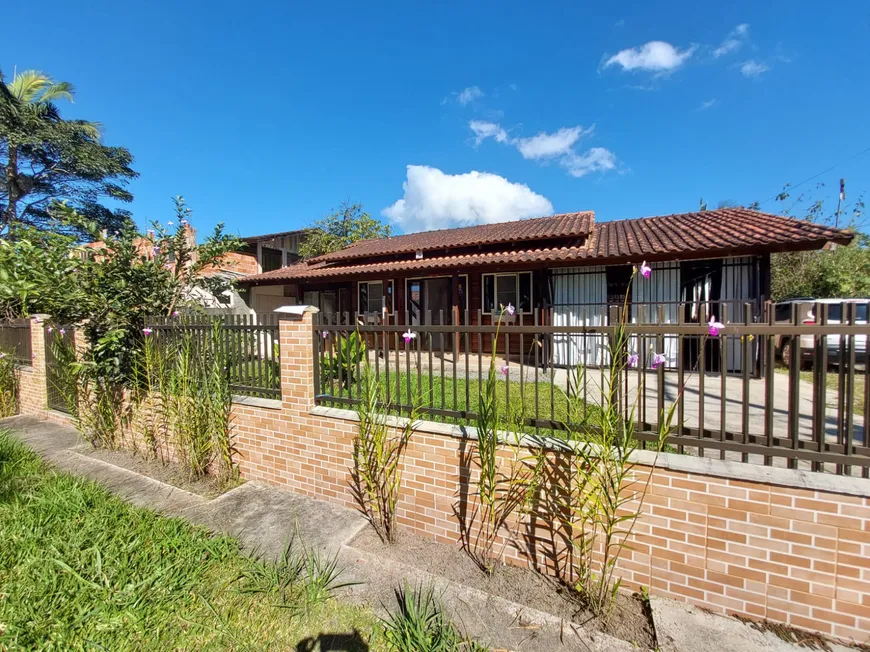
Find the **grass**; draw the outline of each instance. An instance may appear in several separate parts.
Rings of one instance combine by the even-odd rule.
[[[59,650],[200,649],[243,650],[277,649],[328,650],[332,637],[348,650],[379,649],[384,629],[371,611],[342,603],[329,597],[340,581],[334,561],[304,551],[288,552],[278,564],[269,564],[242,554],[237,539],[212,535],[204,529],[125,503],[97,484],[49,469],[36,455],[4,433],[0,431],[0,649]]]
[[[486,380],[435,375],[429,376],[424,369],[419,378],[416,372],[399,372],[398,376],[391,371],[388,394],[386,376],[381,368],[379,380],[382,396],[389,396],[391,406],[390,413],[406,415],[416,396],[421,396],[423,408],[478,413]],[[519,382],[512,379],[508,382],[499,380],[496,394],[500,410],[526,419],[533,418],[563,422],[568,421],[569,405],[568,397],[562,389],[548,382],[538,381],[537,386],[534,381]],[[355,399],[359,397],[359,383],[353,383],[350,389],[342,387],[335,378],[331,388],[328,381],[324,381],[324,393],[339,397]],[[432,414],[428,415],[423,412],[422,419],[475,426],[476,420]],[[522,431],[529,434],[545,435],[564,438],[565,434],[561,429],[538,428],[524,424]],[[592,423],[597,422],[600,414],[598,405],[586,404],[587,416]]]
[[[856,372],[854,377],[855,389],[853,396],[853,404],[854,414],[860,416],[864,416],[865,377],[863,372]],[[826,375],[826,390],[836,392],[839,385],[839,375],[837,371],[829,371]],[[799,374],[801,379],[809,383],[814,383],[814,371],[801,371]],[[776,371],[787,375],[789,370],[783,367],[777,367]],[[836,410],[836,402],[830,402],[827,407]]]

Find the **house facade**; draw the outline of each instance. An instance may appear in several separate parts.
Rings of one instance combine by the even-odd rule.
[[[411,234],[359,242],[339,251],[286,267],[245,277],[240,281],[253,294],[267,292],[288,304],[303,303],[318,306],[322,319],[341,323],[460,324],[493,324],[500,306],[511,304],[516,308],[515,323],[526,325],[607,325],[612,306],[621,306],[627,294],[632,320],[650,323],[696,322],[713,315],[728,321],[756,320],[770,295],[770,253],[818,249],[834,244],[849,244],[851,232],[736,207],[713,210],[656,217],[596,222],[593,212],[579,212],[540,218]],[[553,337],[550,354],[555,365],[605,364],[605,343],[599,340],[566,335]],[[633,267],[646,260],[654,270],[650,280],[632,274]],[[433,336],[432,349],[463,349],[463,341],[443,342]],[[665,342],[669,366],[676,364],[676,342]],[[728,360],[728,369],[740,369],[741,359]],[[528,354],[519,350],[519,342],[511,342],[511,354]],[[468,347],[477,347],[475,337]]]

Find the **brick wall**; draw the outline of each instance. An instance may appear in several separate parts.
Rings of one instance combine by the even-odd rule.
[[[870,633],[870,480],[669,455],[660,456],[657,468],[639,465],[639,483],[652,473],[642,519],[619,569],[628,590],[647,585],[652,593],[698,604],[715,612],[767,619],[845,639],[865,641]],[[288,316],[280,322],[282,401],[234,405],[234,423],[241,475],[353,508],[350,467],[356,425],[350,413],[314,407],[311,314],[299,317]],[[398,517],[401,526],[445,543],[457,543],[461,532],[453,510],[469,499],[474,471],[464,462],[473,443],[445,424],[427,424],[426,430],[415,433],[407,449]],[[565,544],[561,532],[550,532],[551,514],[542,514],[533,520],[514,523],[499,543],[505,561],[565,572]],[[24,389],[30,397],[22,402],[23,411],[40,411],[37,388]],[[35,338],[32,380],[38,377],[40,349]]]

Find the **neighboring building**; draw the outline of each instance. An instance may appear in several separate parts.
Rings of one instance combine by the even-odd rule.
[[[251,275],[278,270],[299,261],[299,244],[304,235],[304,229],[242,238],[243,244],[241,251],[226,254],[218,265],[203,270],[203,276],[220,276],[232,282]],[[203,307],[207,314],[249,314],[253,312],[269,312],[288,303],[279,288],[270,287],[258,288],[252,294],[246,286],[238,286],[217,296],[206,290],[199,288],[192,288],[189,299]],[[153,256],[153,242],[146,238],[139,238],[134,242],[141,256],[149,258]],[[99,256],[105,245],[101,240],[83,245],[83,251],[91,251],[90,255]],[[185,227],[188,240],[192,246],[196,241],[196,230],[189,225]]]
[[[620,305],[628,292],[632,318],[669,323],[698,321],[701,314],[727,315],[729,321],[742,320],[747,304],[754,320],[770,295],[770,254],[774,252],[821,249],[830,243],[849,244],[852,232],[741,208],[727,208],[700,212],[595,223],[593,212],[580,212],[533,219],[412,234],[359,242],[339,251],[290,266],[244,277],[240,282],[258,296],[283,297],[284,302],[318,305],[324,318],[334,320],[345,314],[371,322],[383,319],[382,308],[398,323],[492,323],[498,307],[509,303],[517,308],[517,324],[598,325],[608,323],[609,306]],[[562,335],[553,342],[552,359],[558,365],[605,362],[603,342]],[[654,268],[651,280],[632,279],[632,266],[647,260]],[[676,364],[676,342],[665,344],[669,365]],[[740,369],[739,349],[729,356],[728,369]],[[442,342],[434,336],[432,348],[463,346],[463,342]],[[519,353],[519,341],[511,341],[511,353]]]
[[[273,272],[295,264],[300,260],[299,246],[305,234],[305,230],[296,230],[242,238],[245,246],[240,256],[245,260],[236,268],[241,271],[244,266],[244,273],[250,275]],[[259,313],[271,312],[276,308],[296,302],[294,297],[286,294],[282,286],[249,286],[241,288],[241,297],[252,312]]]

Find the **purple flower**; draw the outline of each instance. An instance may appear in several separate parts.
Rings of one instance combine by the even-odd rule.
[[[168,226],[172,226],[173,225],[173,221],[169,221],[167,222]]]
[[[149,327],[142,328],[142,332],[146,337],[151,335],[153,333],[153,329]]]
[[[652,269],[647,263],[646,261],[643,261],[638,269],[643,277],[648,279],[651,275]]]
[[[634,353],[627,356],[627,363],[629,367],[636,367],[639,361],[639,355]]]
[[[148,229],[147,234],[149,237],[153,238],[155,235],[155,231],[152,229]]]
[[[39,323],[43,320],[38,316],[34,316],[34,322]]]
[[[64,336],[66,332],[64,328],[60,328],[59,331],[58,331],[61,336]]]
[[[715,337],[719,335],[720,329],[724,328],[724,324],[717,322],[715,316],[712,316],[709,323],[709,336]]]
[[[655,353],[653,358],[652,367],[655,368],[666,363],[666,357],[664,353]]]
[[[48,326],[47,329],[47,331],[48,333],[52,333],[54,329],[52,326]]]
[[[156,246],[154,246],[152,250],[152,252],[155,257],[159,255],[160,251],[160,247]]]
[[[413,332],[411,332],[409,328],[403,335],[404,340],[406,344],[410,343],[412,339],[416,338],[417,334]]]
[[[323,332],[322,330],[322,335],[323,339],[324,339],[328,338],[329,334],[329,332],[325,330]]]
[[[509,303],[504,309],[506,313],[510,316],[513,316],[515,313],[515,307],[511,304]]]
[[[178,317],[180,313],[179,312],[178,310],[173,310],[172,315],[172,317]]]
[[[501,367],[501,371],[504,376],[507,377],[509,373],[509,368],[506,364]]]

